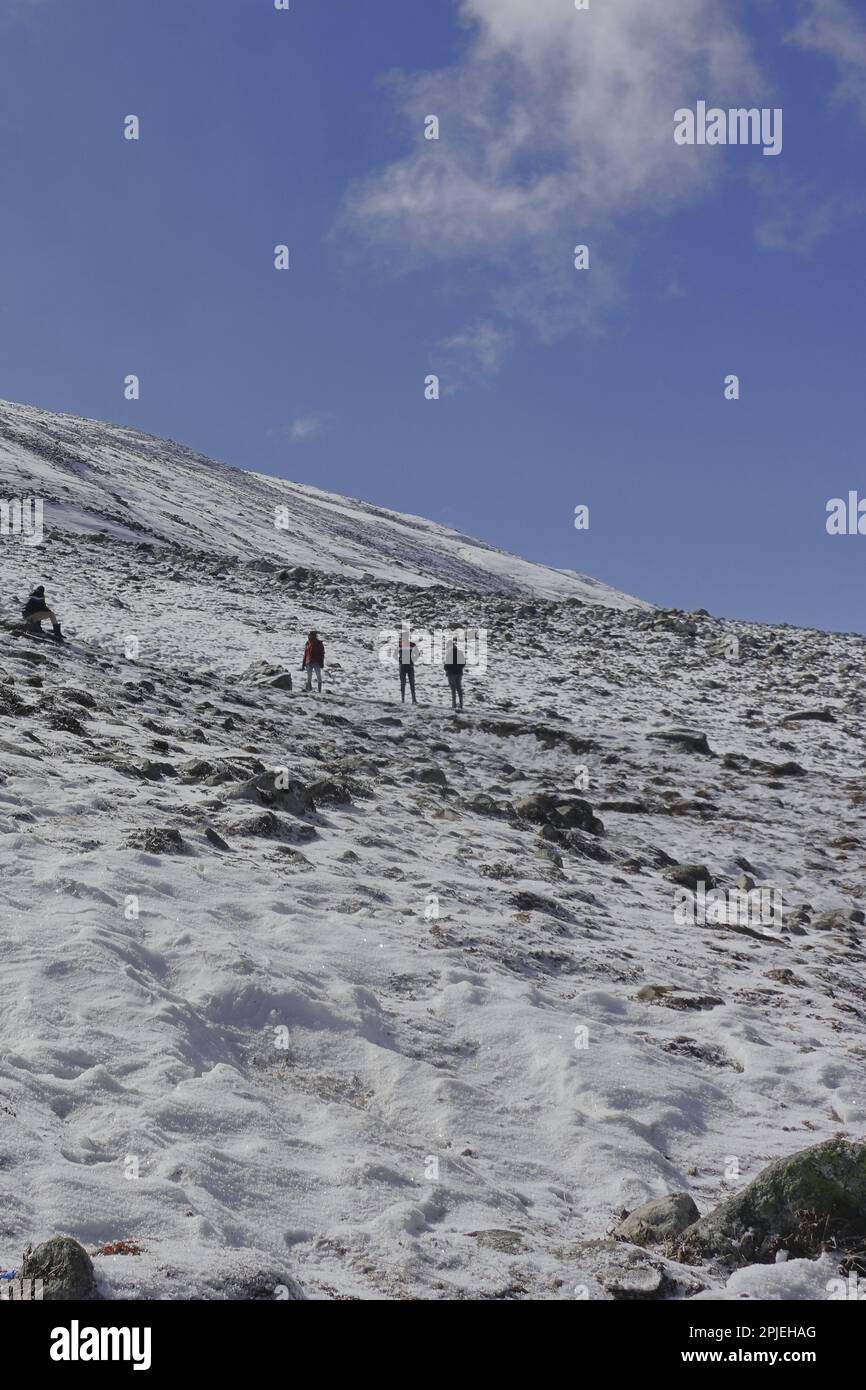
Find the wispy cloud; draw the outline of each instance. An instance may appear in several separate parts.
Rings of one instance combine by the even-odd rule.
[[[805,0],[802,16],[789,36],[789,41],[806,50],[826,56],[836,64],[837,80],[833,95],[838,103],[853,105],[862,120],[866,123],[866,22],[856,7],[847,0]]]
[[[292,444],[298,444],[310,441],[326,431],[330,423],[330,416],[323,414],[308,413],[297,416],[291,423],[276,427],[269,428],[266,433],[269,439],[278,440]]]
[[[762,169],[756,169],[753,178],[759,201],[759,211],[754,234],[758,244],[767,250],[808,255],[823,239],[844,231],[860,222],[866,214],[866,195],[858,188],[823,190],[810,182],[791,177],[783,172],[774,177]]]
[[[495,371],[511,333],[525,327],[546,338],[602,320],[621,295],[623,271],[612,269],[635,217],[667,213],[707,189],[720,162],[703,159],[701,151],[673,144],[673,110],[704,95],[738,105],[759,93],[760,79],[746,40],[715,0],[624,0],[579,12],[562,0],[459,0],[459,14],[470,32],[461,59],[448,70],[391,78],[392,87],[417,138],[412,151],[351,189],[346,213],[373,246],[386,249],[391,265],[464,261],[476,310],[449,341],[475,370]],[[573,246],[590,243],[595,253],[590,272],[573,270]],[[423,139],[424,119],[432,113],[440,117],[440,141]],[[478,308],[479,287],[488,300]]]
[[[488,380],[497,374],[511,341],[511,334],[489,321],[476,321],[462,331],[442,341],[433,354],[433,366],[444,378],[444,389],[447,395],[455,389],[455,384],[467,379],[479,381]]]

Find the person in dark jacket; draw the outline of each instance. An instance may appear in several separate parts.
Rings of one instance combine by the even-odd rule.
[[[459,631],[451,636],[445,646],[445,655],[444,668],[451,692],[452,702],[452,708],[456,708],[459,700],[459,708],[463,710],[463,689],[462,685],[463,675],[466,659],[466,653],[455,638],[459,635]]]
[[[307,671],[307,683],[305,689],[308,691],[312,689],[312,681],[314,674],[317,680],[317,688],[320,693],[322,689],[322,669],[324,665],[325,655],[324,646],[316,631],[312,629],[309,633],[303,656],[302,669]]]
[[[408,633],[404,631],[399,644],[399,662],[401,701],[405,703],[406,686],[408,681],[411,694],[412,703],[417,705],[415,678],[415,664],[417,657],[417,644],[410,640]]]
[[[53,629],[53,634],[57,639],[62,637],[60,625],[53,612],[46,604],[44,586],[40,585],[32,591],[23,610],[25,625],[32,630],[41,632],[42,621],[50,621]]]

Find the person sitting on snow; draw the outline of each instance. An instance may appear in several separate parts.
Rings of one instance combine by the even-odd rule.
[[[41,632],[43,621],[50,621],[53,629],[53,635],[57,638],[62,637],[60,625],[51,609],[46,604],[44,586],[40,585],[31,592],[23,611],[25,625],[30,629]]]

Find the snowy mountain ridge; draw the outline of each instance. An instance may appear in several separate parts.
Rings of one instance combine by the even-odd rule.
[[[215,554],[298,564],[359,577],[363,574],[419,585],[445,584],[480,592],[491,591],[551,598],[575,598],[616,607],[645,608],[651,606],[586,576],[531,563],[441,525],[311,487],[217,463],[182,446],[123,427],[0,401],[0,478],[7,497],[36,492],[44,499],[45,526],[68,532],[106,534],[121,539],[181,545]]]

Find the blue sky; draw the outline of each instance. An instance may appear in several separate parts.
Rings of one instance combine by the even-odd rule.
[[[863,160],[866,129],[866,20],[849,0],[652,0],[591,0],[588,13],[564,0],[295,0],[286,14],[268,0],[5,0],[0,26],[0,259],[0,396],[133,425],[224,460],[432,517],[539,561],[580,570],[670,607],[866,632],[866,537],[826,534],[828,499],[866,490],[863,444],[866,389]],[[754,146],[676,147],[673,111],[698,103],[783,109],[784,149],[774,158]],[[291,271],[274,271],[275,244],[290,245]],[[590,245],[590,270],[573,269],[574,245]],[[141,140],[122,139],[127,114],[141,117]],[[425,115],[440,116],[440,141],[423,140]],[[140,375],[141,400],[124,400],[126,374]],[[423,399],[429,372],[441,376],[441,400]],[[589,530],[573,529],[576,504],[590,506]],[[739,375],[741,399],[724,400],[724,378]]]

